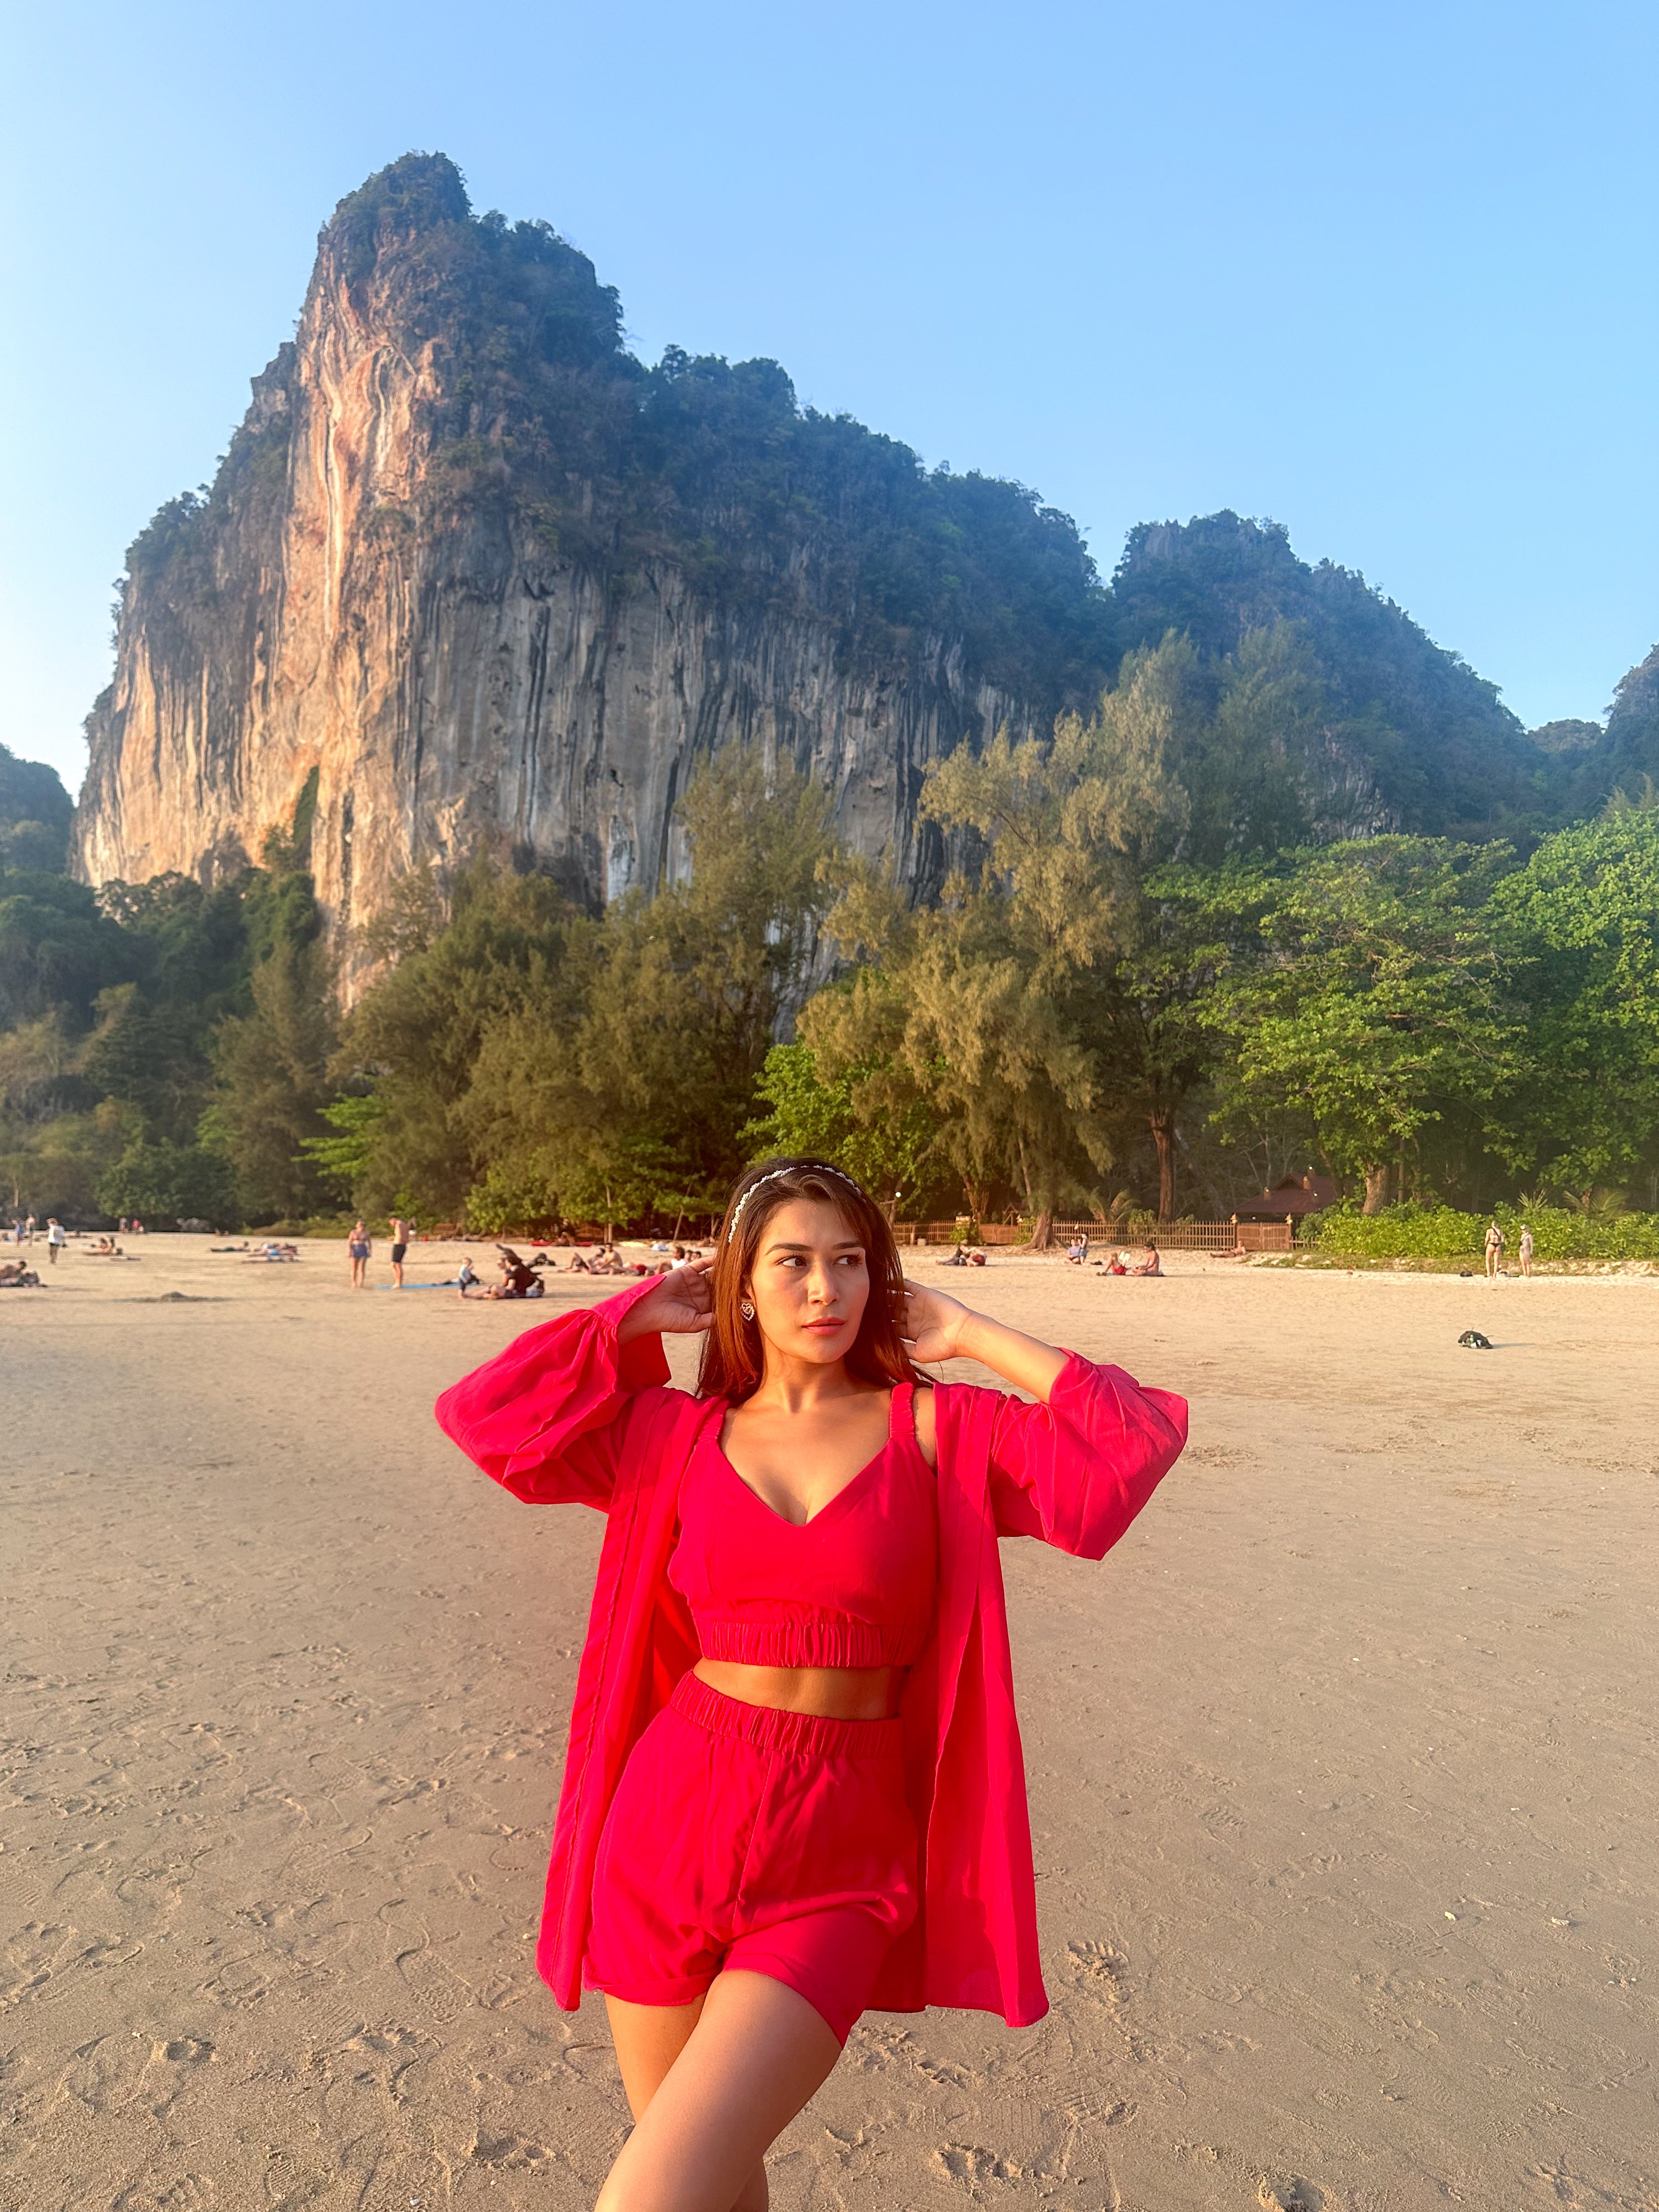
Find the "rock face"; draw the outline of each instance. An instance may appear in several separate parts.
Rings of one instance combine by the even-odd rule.
[[[589,907],[680,872],[673,811],[699,761],[733,740],[752,740],[830,789],[843,837],[925,897],[943,878],[945,853],[917,808],[927,764],[1002,725],[1046,732],[1057,709],[1091,707],[1127,650],[1184,632],[1198,656],[1204,712],[1228,695],[1234,747],[1271,767],[1295,741],[1299,798],[1280,842],[1374,834],[1536,835],[1659,766],[1652,662],[1628,678],[1607,737],[1528,738],[1487,684],[1352,572],[1297,560],[1282,528],[1225,514],[1137,529],[1108,590],[1071,522],[1018,485],[924,468],[911,451],[848,420],[802,410],[777,365],[667,355],[647,369],[623,345],[620,303],[584,258],[545,227],[473,216],[457,171],[441,156],[409,155],[343,201],[324,233],[296,336],[264,372],[209,494],[173,501],[129,549],[112,684],[94,707],[71,864],[92,883],[177,871],[210,879],[261,859],[272,832],[295,839],[314,876],[350,990],[364,974],[362,928],[412,865],[455,863],[483,845],[551,871]]]
[[[270,832],[297,830],[350,968],[351,931],[374,914],[389,882],[419,860],[453,861],[485,842],[537,856],[592,904],[676,869],[672,809],[699,757],[735,739],[755,740],[832,789],[843,836],[919,884],[940,866],[936,838],[916,832],[922,771],[939,754],[1033,710],[974,670],[962,635],[910,630],[886,650],[849,648],[848,608],[805,541],[781,593],[694,586],[671,537],[641,557],[569,558],[522,487],[501,495],[496,458],[523,424],[477,389],[478,340],[466,317],[464,266],[450,303],[431,274],[435,240],[458,254],[477,230],[453,171],[442,163],[414,210],[388,196],[325,230],[295,340],[255,383],[252,405],[208,499],[173,501],[131,550],[113,682],[89,719],[90,765],[77,823],[78,870],[94,883],[178,871],[208,878],[258,860]],[[593,489],[565,472],[567,509],[592,516]],[[618,354],[603,370],[625,388],[638,366]],[[1079,546],[1079,585],[1097,593]]]

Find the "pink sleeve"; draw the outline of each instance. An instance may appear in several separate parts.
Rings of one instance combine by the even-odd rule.
[[[634,1393],[669,1382],[669,1371],[659,1335],[640,1336],[619,1346],[617,1327],[630,1307],[658,1285],[651,1277],[592,1308],[578,1309],[523,1333],[501,1353],[458,1382],[438,1399],[434,1413],[442,1429],[483,1471],[526,1503],[581,1502],[605,1510],[614,1487],[623,1418]]]
[[[1120,1367],[1092,1364],[1072,1352],[1046,1407],[1005,1396],[996,1415],[990,1454],[990,1492],[999,1534],[1036,1536],[1075,1556],[1098,1559],[1119,1540],[1185,1446],[1188,1413],[1185,1399],[1158,1389],[1141,1388]]]

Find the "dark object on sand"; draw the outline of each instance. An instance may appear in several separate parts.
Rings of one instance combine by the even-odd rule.
[[[1474,1279],[1474,1274],[1472,1270],[1465,1269],[1459,1271],[1461,1279]]]
[[[1469,1348],[1486,1349],[1494,1348],[1490,1340],[1478,1329],[1469,1328],[1462,1333],[1458,1340],[1458,1346]]]

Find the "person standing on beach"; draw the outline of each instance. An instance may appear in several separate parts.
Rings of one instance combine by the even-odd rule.
[[[1500,1271],[1501,1258],[1505,1242],[1504,1233],[1494,1218],[1490,1221],[1485,1242],[1486,1272],[1488,1279],[1496,1279]]]
[[[56,1265],[59,1252],[66,1243],[66,1234],[61,1224],[55,1217],[49,1217],[47,1230],[48,1261],[51,1265]]]
[[[1529,1225],[1523,1224],[1519,1245],[1519,1258],[1522,1278],[1531,1279],[1534,1246],[1533,1233]]]
[[[602,1991],[635,2125],[597,2199],[599,2212],[765,2212],[767,2149],[828,2077],[864,2009],[982,2008],[1023,2027],[1043,2015],[1033,1864],[997,1538],[1024,1534],[1097,1560],[1121,1537],[1185,1445],[1185,1401],[1002,1324],[940,1290],[907,1283],[884,1210],[844,1171],[806,1157],[750,1168],[731,1191],[716,1259],[693,1262],[530,1330],[438,1400],[438,1422],[480,1468],[526,1503],[586,1503],[607,1516],[592,1634],[582,1655],[537,1965],[566,2010]],[[672,1387],[663,1334],[702,1338],[697,1393]],[[960,1358],[981,1363],[1010,1389],[935,1382],[918,1368]]]
[[[395,1287],[404,1288],[404,1264],[410,1237],[410,1224],[402,1218],[395,1214],[390,1218],[389,1225],[392,1240],[390,1258]]]
[[[372,1251],[372,1241],[362,1220],[359,1218],[355,1223],[349,1239],[348,1249],[351,1269],[351,1288],[355,1290],[367,1287],[367,1267]]]

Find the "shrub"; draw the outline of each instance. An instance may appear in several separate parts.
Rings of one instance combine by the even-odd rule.
[[[1659,1216],[1632,1212],[1600,1219],[1560,1207],[1517,1208],[1505,1202],[1488,1215],[1467,1212],[1448,1206],[1399,1206],[1367,1217],[1349,1207],[1333,1208],[1308,1224],[1302,1240],[1307,1248],[1331,1258],[1468,1260],[1482,1256],[1487,1220],[1496,1218],[1506,1237],[1504,1264],[1514,1264],[1523,1225],[1531,1225],[1538,1261],[1659,1260]]]

